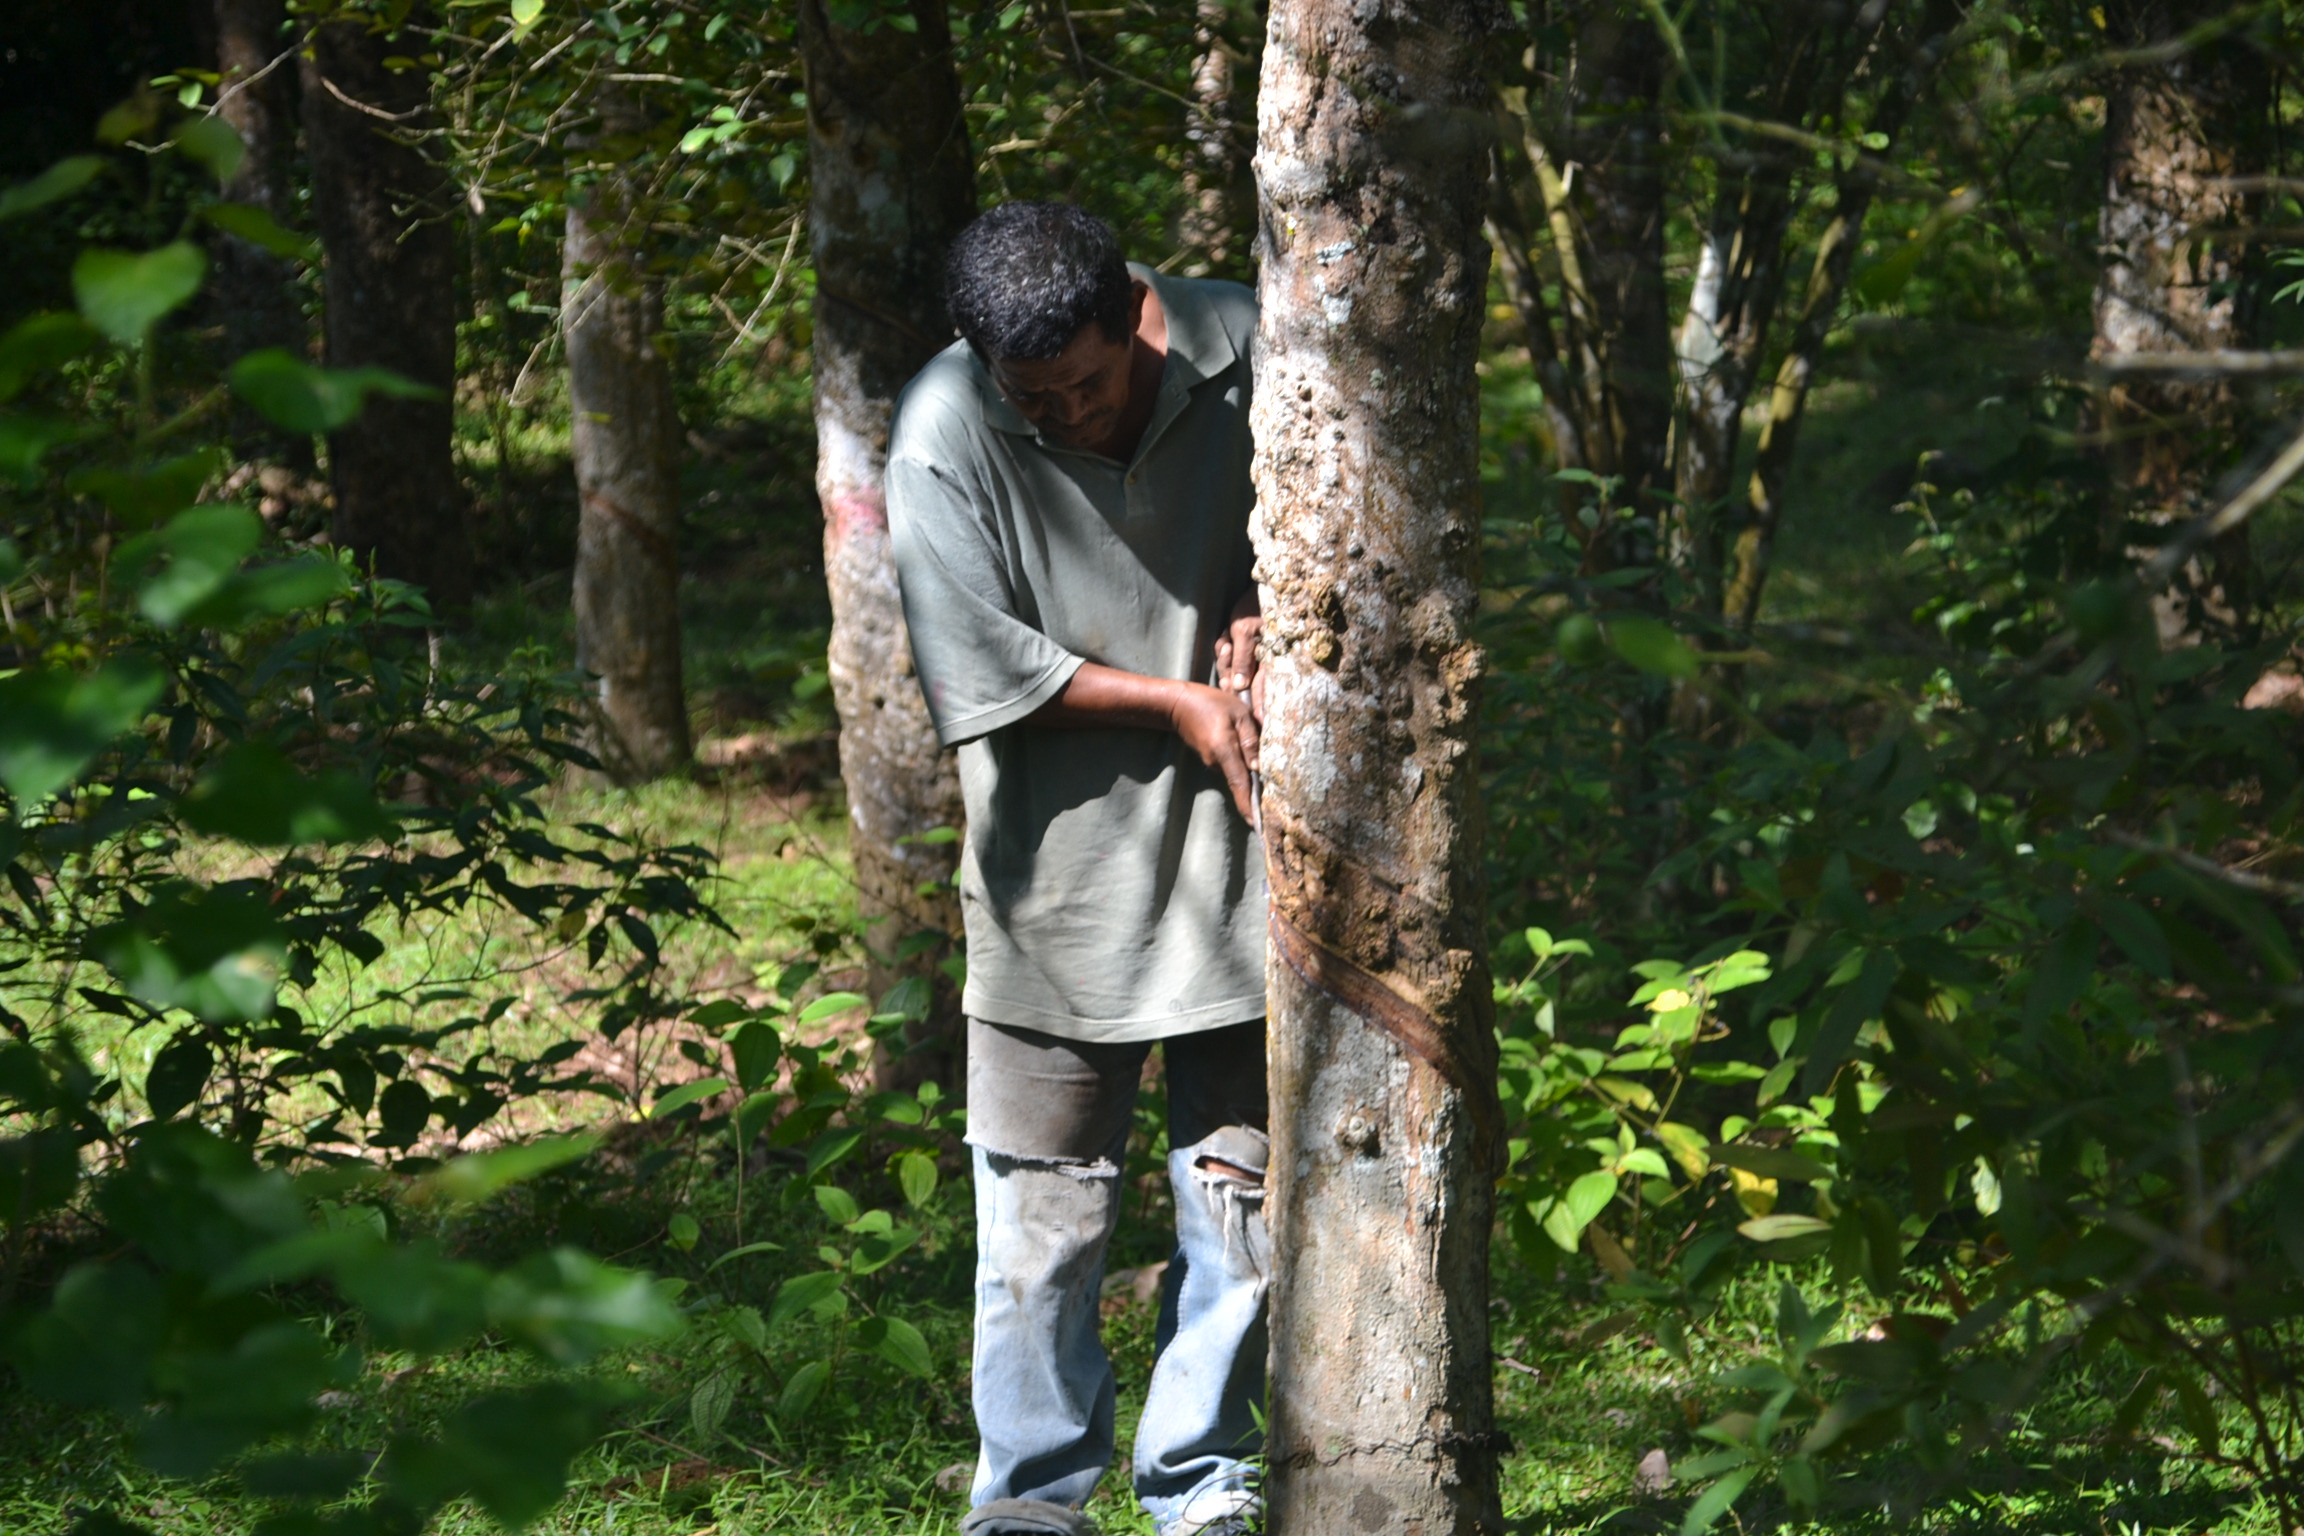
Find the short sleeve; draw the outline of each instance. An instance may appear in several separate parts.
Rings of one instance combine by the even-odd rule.
[[[984,507],[950,474],[916,459],[897,457],[888,462],[885,484],[892,542],[906,623],[926,702],[941,743],[955,747],[1028,717],[1059,694],[1083,661],[1018,616],[998,541]]]

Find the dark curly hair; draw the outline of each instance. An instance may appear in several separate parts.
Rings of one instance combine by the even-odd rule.
[[[1021,201],[999,205],[976,219],[954,240],[945,267],[947,307],[957,328],[980,357],[1033,362],[1057,357],[1086,324],[1096,323],[1107,338],[1117,341],[1129,335],[1130,278],[1116,235],[1103,221],[1067,204]]]

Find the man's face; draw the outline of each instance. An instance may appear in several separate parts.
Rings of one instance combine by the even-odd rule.
[[[1133,337],[1112,339],[1094,322],[1083,327],[1056,358],[1035,361],[994,359],[990,371],[1003,394],[1047,439],[1067,448],[1092,449],[1114,437],[1129,403]]]

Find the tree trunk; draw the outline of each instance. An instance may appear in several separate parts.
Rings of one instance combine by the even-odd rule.
[[[691,748],[683,684],[678,604],[679,432],[668,365],[657,344],[662,327],[661,287],[633,257],[631,188],[615,164],[623,140],[635,131],[627,104],[604,87],[601,114],[607,170],[570,190],[564,241],[562,308],[572,429],[572,454],[580,504],[573,598],[578,664],[595,683],[593,750],[613,779],[629,784],[685,769]]]
[[[1264,54],[1258,161],[1265,237],[1254,424],[1268,679],[1263,822],[1273,899],[1270,970],[1273,1281],[1269,1474],[1271,1529],[1283,1536],[1500,1532],[1487,1317],[1488,1252],[1499,1121],[1480,871],[1474,720],[1483,655],[1472,639],[1480,523],[1477,362],[1488,254],[1481,228],[1490,124],[1479,58],[1497,13],[1488,0],[1275,0]]]
[[[1496,238],[1507,258],[1507,287],[1541,362],[1559,465],[1617,479],[1616,502],[1642,514],[1631,526],[1607,518],[1592,532],[1585,563],[1592,572],[1652,562],[1662,494],[1669,490],[1673,378],[1664,270],[1665,181],[1661,153],[1662,52],[1648,23],[1611,4],[1564,7],[1553,19],[1571,31],[1572,43],[1553,60],[1529,60],[1554,69],[1554,79],[1505,91],[1504,101],[1534,183],[1544,241],[1530,242],[1506,166],[1499,162]],[[1541,310],[1547,283],[1561,295],[1557,324]]]
[[[294,67],[294,38],[283,34],[284,0],[214,0],[220,92],[219,114],[237,132],[247,150],[242,163],[221,190],[225,201],[259,208],[284,227],[292,223],[289,159],[293,137],[285,91]],[[243,239],[219,232],[213,239],[214,292],[230,355],[235,358],[260,348],[284,348],[301,358],[306,350],[306,327],[291,287],[292,272],[288,261]]]
[[[451,455],[456,319],[454,225],[457,194],[421,137],[429,128],[428,79],[423,69],[388,70],[386,58],[422,56],[430,47],[415,22],[400,34],[373,31],[358,21],[333,21],[317,27],[301,60],[301,93],[317,223],[325,255],[325,360],[331,368],[384,367],[437,392],[432,399],[371,398],[358,419],[329,437],[335,540],[372,562],[378,574],[422,586],[437,613],[459,615],[469,607],[473,565],[466,514]]]
[[[2262,171],[2270,101],[2269,73],[2262,59],[2241,41],[2219,39],[2162,63],[2133,66],[2117,75],[2106,95],[2105,188],[2097,241],[2106,258],[2094,295],[2094,361],[2142,353],[2243,348],[2251,330],[2241,247],[2217,234],[2253,221],[2255,196],[2241,179]],[[2134,533],[2175,524],[2199,513],[2219,469],[2230,462],[2241,427],[2239,402],[2226,382],[2116,382],[2098,402],[2116,507]],[[2249,558],[2245,525],[2211,547],[2207,561],[2192,561],[2153,601],[2163,644],[2193,643],[2212,632],[2230,633],[2247,623]],[[2109,29],[2116,44],[2133,48],[2166,42],[2204,18],[2201,7],[2174,0],[2130,0],[2114,6]]]
[[[1236,0],[1197,0],[1193,97],[1197,109],[1188,120],[1185,134],[1189,147],[1183,174],[1184,205],[1178,244],[1189,254],[1184,270],[1188,276],[1247,277],[1254,234],[1255,196],[1247,128],[1254,120],[1254,55],[1235,38]]]
[[[942,302],[944,252],[975,211],[972,165],[944,0],[912,0],[913,30],[846,28],[833,20],[820,0],[805,0],[798,11],[808,94],[811,186],[810,233],[817,280],[813,347],[818,491],[825,522],[825,564],[833,617],[827,666],[841,726],[840,751],[860,909],[873,956],[871,984],[875,996],[909,972],[930,978],[936,1000],[904,1056],[881,1063],[883,1083],[910,1087],[932,1076],[949,1088],[960,1086],[958,1004],[954,989],[934,969],[941,945],[896,963],[897,947],[914,933],[956,934],[960,915],[951,886],[958,843],[926,844],[917,839],[938,826],[959,830],[963,817],[955,764],[940,748],[914,673],[888,532],[882,480],[895,398],[905,383],[953,336]]]
[[[1876,165],[1851,161],[1837,177],[1834,210],[1820,237],[1791,338],[1777,372],[1760,430],[1744,515],[1728,536],[1721,614],[1730,625],[1747,632],[1755,622],[1772,561],[1785,491],[1809,393],[1828,335],[1837,322],[1878,180]],[[1910,39],[1904,66],[1882,95],[1867,126],[1893,143],[1943,54],[1950,33],[1961,19],[1950,0],[1930,0],[1916,34]]]

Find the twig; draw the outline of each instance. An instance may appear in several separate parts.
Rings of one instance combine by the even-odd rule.
[[[2292,902],[2304,902],[2304,883],[2293,882],[2230,867],[2185,849],[2156,842],[2119,829],[2105,831],[2105,839],[2118,846],[2160,857],[2191,871],[2244,890],[2279,897]]]

